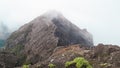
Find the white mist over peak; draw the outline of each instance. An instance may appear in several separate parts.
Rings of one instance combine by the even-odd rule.
[[[48,11],[41,16],[43,16],[50,20],[55,19],[53,18],[63,17],[62,13],[58,11],[54,10],[50,10],[52,11]]]
[[[102,43],[107,43],[116,44],[120,45],[120,29],[119,25],[120,25],[120,5],[120,0],[0,0],[0,21],[4,21],[4,22],[12,31],[16,30],[21,26],[39,16],[47,11],[55,9],[53,10],[56,10],[62,12],[62,13],[65,17],[76,25],[81,28],[87,28],[87,30],[93,34],[95,44]],[[50,18],[56,17],[56,15],[52,14],[53,16]],[[52,12],[53,14],[53,11]]]

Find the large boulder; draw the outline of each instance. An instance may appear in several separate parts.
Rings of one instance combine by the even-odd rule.
[[[37,61],[42,61],[47,59],[53,52],[56,47],[61,46],[67,46],[75,44],[81,44],[82,46],[86,46],[90,47],[93,46],[93,39],[91,34],[85,30],[83,28],[83,30],[79,28],[66,19],[61,13],[55,12],[49,12],[43,15],[38,17],[30,22],[31,23],[26,24],[23,26],[18,30],[12,33],[10,37],[8,39],[6,43],[6,50],[10,52],[15,53],[17,55],[24,54],[26,57],[26,62],[29,63],[33,64],[39,62]]]

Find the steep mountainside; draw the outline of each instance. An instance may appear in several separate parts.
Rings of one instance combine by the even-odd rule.
[[[75,44],[81,44],[81,45],[90,47],[93,46],[93,39],[91,34],[85,30],[83,30],[79,28],[66,19],[63,15],[57,12],[49,12],[51,13],[47,13],[39,17],[38,17],[30,22],[31,23],[26,24],[23,26],[18,30],[13,33],[8,39],[6,45],[6,51],[8,51],[16,54],[17,55],[24,54],[26,58],[25,59],[24,58],[25,62],[29,62],[33,64],[39,62],[37,61],[42,61],[48,58],[52,53],[56,47],[61,46],[67,46]]]
[[[100,44],[96,46],[93,46],[93,39],[91,34],[85,29],[81,29],[76,26],[69,21],[61,14],[57,12],[48,12],[48,13],[41,15],[43,16],[38,17],[30,22],[30,23],[24,25],[18,30],[12,33],[10,37],[8,38],[6,44],[5,42],[6,47],[1,49],[0,50],[0,68],[77,68],[120,68],[120,47],[115,45],[108,45]]]

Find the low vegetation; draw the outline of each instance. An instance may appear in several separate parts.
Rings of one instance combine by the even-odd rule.
[[[82,57],[78,57],[76,58],[72,61],[69,61],[65,63],[65,67],[68,68],[70,68],[68,67],[74,64],[75,64],[76,68],[92,68],[92,67],[87,60],[86,60]]]
[[[21,68],[29,68],[29,65],[23,65],[23,67]]]
[[[55,68],[56,65],[52,64],[49,64],[48,67],[51,68]]]

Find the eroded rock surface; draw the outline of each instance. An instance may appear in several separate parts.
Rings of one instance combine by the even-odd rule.
[[[14,68],[17,62],[17,58],[14,54],[7,52],[0,52],[0,68]]]
[[[83,30],[79,28],[66,19],[63,15],[57,12],[53,13],[47,13],[43,15],[38,17],[30,22],[31,23],[26,24],[23,26],[18,30],[13,33],[12,34],[8,39],[6,45],[6,50],[16,54],[17,55],[25,55],[26,57],[26,58],[25,62],[27,63],[34,64],[38,62],[39,61],[43,61],[47,59],[53,52],[56,47],[63,46],[67,46],[75,44],[81,44],[82,46],[86,46],[90,47],[93,46],[93,39],[91,34],[85,30]]]
[[[31,66],[31,68],[37,67],[37,66],[39,66],[38,68],[44,68],[44,66],[47,66],[45,68],[50,68],[48,67],[48,64],[51,64],[51,63],[56,65],[56,68],[65,68],[65,64],[67,61],[70,61],[73,60],[74,58],[76,58],[76,57],[84,57],[87,60],[89,61],[90,64],[92,65],[93,68],[120,68],[120,65],[119,64],[120,64],[119,60],[120,61],[120,58],[119,58],[120,57],[120,47],[114,45],[104,45],[104,44],[99,44],[98,46],[92,47],[93,48],[83,47],[81,45],[72,45],[67,47],[60,47],[58,48],[53,53],[49,58],[42,62],[39,62],[36,64],[32,66]],[[76,68],[75,65],[72,66],[67,68]],[[40,67],[39,65],[41,65]]]

